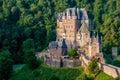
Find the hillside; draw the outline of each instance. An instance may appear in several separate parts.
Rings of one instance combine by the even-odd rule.
[[[32,64],[30,63],[35,62],[34,64],[38,64],[34,61],[36,61],[35,57],[33,53],[35,52],[42,51],[42,50],[47,48],[49,42],[56,39],[56,21],[57,13],[63,11],[67,8],[74,7],[84,8],[87,10],[90,20],[92,23],[92,27],[96,32],[100,32],[103,38],[102,39],[103,45],[102,43],[103,48],[103,52],[108,63],[118,66],[120,66],[120,16],[120,0],[58,0],[8,0],[0,0],[0,67],[1,65],[0,69],[0,79],[7,78],[5,79],[9,78],[11,73],[12,73],[12,65],[15,64],[26,64],[24,63]],[[118,60],[112,61],[114,60],[109,59],[109,54],[111,54],[111,47],[113,46],[117,46],[119,55],[117,59]],[[30,53],[31,55],[27,54]],[[32,54],[32,59],[31,57]]]
[[[33,70],[31,70],[26,66],[25,66],[21,69],[20,70],[16,70],[13,75],[9,80],[81,80],[81,78],[83,75],[84,74],[83,71],[82,67],[78,66],[80,67],[68,68],[58,68],[52,67],[45,65],[43,65],[38,68],[32,71]],[[107,79],[112,80],[116,80],[112,78],[112,77],[105,74],[101,72],[102,73],[99,73],[96,77],[97,80],[109,80]]]

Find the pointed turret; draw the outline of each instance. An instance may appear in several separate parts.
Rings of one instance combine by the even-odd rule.
[[[81,9],[77,8],[77,18],[80,19],[80,10]]]
[[[97,34],[96,38],[98,43],[100,43],[100,39],[98,31]]]
[[[66,16],[66,14],[67,13],[63,12],[63,16]]]
[[[62,45],[61,48],[67,48],[66,42],[65,39],[62,39],[62,43],[61,41]]]
[[[93,38],[95,38],[95,32],[93,31],[91,31],[90,37]]]
[[[66,10],[67,16],[70,16],[70,10],[68,9]]]
[[[76,16],[76,8],[72,8],[72,16]]]

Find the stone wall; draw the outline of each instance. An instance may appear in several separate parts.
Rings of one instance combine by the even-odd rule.
[[[102,68],[103,72],[115,78],[119,76],[120,74],[120,68],[119,68],[115,66],[113,66],[109,64],[102,64]]]
[[[82,54],[80,55],[79,59],[66,59],[64,58],[60,59],[56,58],[58,59],[54,58],[53,58],[49,55],[48,54],[48,53],[43,52],[45,53],[40,53],[40,55],[36,55],[37,57],[41,57],[44,56],[44,62],[46,64],[51,65],[49,66],[62,67],[72,67],[82,65],[84,69],[86,69],[90,60],[88,59],[90,58],[86,58],[88,57]],[[115,78],[119,76],[120,74],[120,68],[106,63],[98,63],[100,70],[101,70],[105,73]],[[46,54],[48,56],[45,57]]]
[[[78,59],[65,59],[61,60],[63,61],[63,67],[73,67],[81,65],[80,64],[80,60]]]
[[[62,59],[56,58],[48,57],[43,59],[46,60],[44,62],[45,64],[56,67],[73,67],[81,65],[80,64],[80,60],[78,59],[68,59],[60,58]]]
[[[105,73],[115,78],[119,76],[120,76],[120,68],[106,63],[98,63],[99,67],[99,69],[103,71]],[[88,59],[86,59],[88,58],[83,55],[81,55],[79,59],[81,60],[81,63],[84,68],[85,69],[86,69],[90,60]]]

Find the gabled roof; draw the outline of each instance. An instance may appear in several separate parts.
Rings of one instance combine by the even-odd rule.
[[[49,43],[49,48],[57,48],[58,46],[58,42],[54,41],[53,41]]]
[[[88,33],[89,31],[86,23],[85,22],[84,20],[80,29],[80,32],[84,33]]]
[[[57,47],[62,48],[67,48],[66,42],[65,39],[60,40],[62,41],[53,41],[49,43],[49,48],[59,48]]]

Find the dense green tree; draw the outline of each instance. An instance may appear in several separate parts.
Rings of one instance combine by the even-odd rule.
[[[18,7],[13,6],[11,9],[11,18],[14,22],[15,21],[19,20],[20,15],[20,11]]]
[[[10,76],[12,72],[12,61],[10,52],[7,50],[5,51],[1,51],[0,54],[0,80],[8,80],[8,79]]]
[[[94,12],[94,20],[96,27],[94,28],[99,29],[100,29],[99,26],[100,24],[101,26],[102,21],[101,17],[103,13],[103,0],[95,0],[93,12]]]
[[[8,39],[5,39],[3,42],[3,49],[9,49],[10,48],[10,44]]]
[[[85,73],[81,75],[81,80],[88,80],[87,75]]]
[[[93,58],[92,58],[89,63],[88,68],[90,74],[92,74],[96,75],[99,71],[99,67],[97,63],[97,59]]]
[[[49,79],[52,80],[60,80],[58,79],[60,78],[55,75],[54,75]]]
[[[25,63],[28,65],[30,69],[34,69],[38,67],[39,63],[38,63],[36,58],[35,55],[35,50],[34,49],[30,49],[25,52],[25,57],[24,55],[25,59]]]
[[[23,51],[25,52],[30,49],[35,49],[35,44],[33,39],[28,39],[24,41],[22,45]]]

